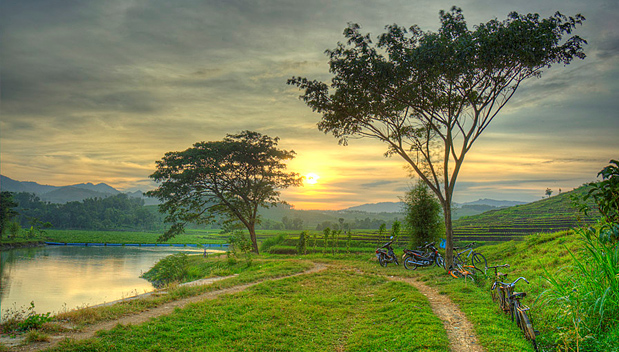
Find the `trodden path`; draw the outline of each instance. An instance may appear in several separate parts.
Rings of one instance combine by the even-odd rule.
[[[326,264],[314,263],[314,267],[310,269],[296,274],[258,281],[206,293],[166,303],[161,306],[144,311],[139,313],[113,320],[90,325],[79,331],[64,332],[62,334],[51,336],[51,342],[40,342],[12,347],[10,351],[38,351],[44,349],[51,348],[55,346],[65,339],[81,340],[94,337],[96,332],[100,330],[110,330],[118,324],[126,325],[143,323],[153,318],[171,313],[177,308],[183,308],[188,304],[202,301],[215,299],[221,295],[226,294],[231,294],[243,291],[248,288],[266,281],[273,281],[318,272],[327,268]],[[203,279],[190,284],[194,285],[199,284],[206,285],[218,280]]]
[[[410,284],[427,297],[434,314],[442,320],[450,342],[449,348],[453,352],[483,352],[484,350],[482,346],[478,344],[472,323],[468,320],[463,312],[446,296],[441,294],[435,289],[423,283],[412,278],[391,277],[387,277],[389,280],[400,281]]]

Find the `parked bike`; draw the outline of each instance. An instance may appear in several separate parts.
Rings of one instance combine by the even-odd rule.
[[[391,241],[378,248],[377,248],[375,252],[379,262],[381,266],[386,267],[388,263],[394,263],[399,265],[399,263],[391,245],[394,241]]]
[[[434,246],[435,242],[432,242],[420,247],[416,250],[404,249],[403,260],[405,268],[410,270],[414,270],[418,267],[424,267],[434,265],[441,267],[444,267],[444,260],[438,251],[438,249]]]
[[[520,303],[520,300],[526,296],[526,292],[514,292],[515,284],[521,279],[528,283],[529,283],[527,279],[523,277],[520,277],[511,283],[507,283],[499,281],[496,282],[501,293],[501,299],[505,301],[500,304],[507,307],[504,308],[511,316],[512,321],[516,321],[517,325],[523,330],[525,336],[533,345],[535,351],[538,351],[536,340],[536,335],[538,335],[539,331],[533,328],[528,312],[530,308]]]

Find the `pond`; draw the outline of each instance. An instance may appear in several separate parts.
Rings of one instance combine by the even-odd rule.
[[[181,252],[199,254],[203,249],[187,247],[128,247],[45,246],[33,248],[14,249],[0,252],[0,307],[3,317],[8,309],[27,307],[34,301],[36,313],[50,312],[56,313],[81,307],[101,304],[152,291],[153,287],[147,280],[140,278],[141,273],[148,271],[158,260],[168,255]]]

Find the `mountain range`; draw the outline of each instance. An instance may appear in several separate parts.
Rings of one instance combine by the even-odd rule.
[[[2,175],[0,175],[0,190],[4,191],[33,193],[44,201],[61,204],[73,201],[82,201],[89,198],[104,198],[122,193],[126,193],[129,197],[142,198],[146,205],[151,205],[158,204],[158,200],[144,196],[143,191],[127,192],[122,192],[104,183],[95,184],[91,183],[83,183],[65,186],[60,186],[42,185],[35,182],[21,182]],[[527,204],[524,202],[488,199],[479,199],[477,201],[455,204],[454,211],[458,214],[454,217],[466,216],[478,214],[491,210],[508,207],[516,205]],[[340,210],[339,211],[373,213],[402,213],[404,208],[404,202],[380,202],[359,205]]]
[[[42,185],[35,182],[24,182],[15,180],[0,174],[0,190],[18,193],[20,192],[33,193],[38,196],[41,200],[53,203],[60,203],[62,204],[73,201],[82,201],[89,198],[104,198],[118,194],[125,193],[131,197],[144,199],[146,205],[157,204],[158,202],[154,199],[146,197],[141,191],[129,192],[122,192],[104,183],[95,184],[91,183],[83,183],[65,186],[60,186]]]

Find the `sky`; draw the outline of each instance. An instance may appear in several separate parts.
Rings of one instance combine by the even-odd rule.
[[[317,175],[316,183],[282,191],[282,199],[300,209],[340,209],[366,203],[397,202],[415,182],[399,157],[384,158],[385,146],[369,139],[352,139],[348,146],[339,146],[335,137],[320,132],[315,125],[321,117],[299,100],[300,90],[285,83],[293,75],[329,82],[328,59],[324,52],[345,41],[342,32],[349,22],[357,23],[375,39],[387,25],[418,26],[425,31],[439,30],[438,11],[460,6],[470,28],[495,18],[503,21],[511,11],[549,16],[559,11],[567,15],[583,14],[587,20],[574,32],[587,40],[586,57],[567,66],[554,65],[540,79],[527,80],[468,153],[458,179],[453,201],[460,203],[485,198],[504,200],[533,201],[543,198],[546,189],[567,191],[596,179],[596,174],[612,159],[619,159],[619,0],[523,0],[471,0],[452,2],[437,0],[222,0],[184,1],[108,0],[104,1],[6,0],[0,2],[0,173],[13,179],[58,186],[89,182],[106,183],[122,191],[149,190],[156,186],[148,177],[166,152],[185,150],[197,142],[221,140],[227,134],[250,130],[280,138],[279,148],[296,151],[296,158],[287,164],[290,171]]]

